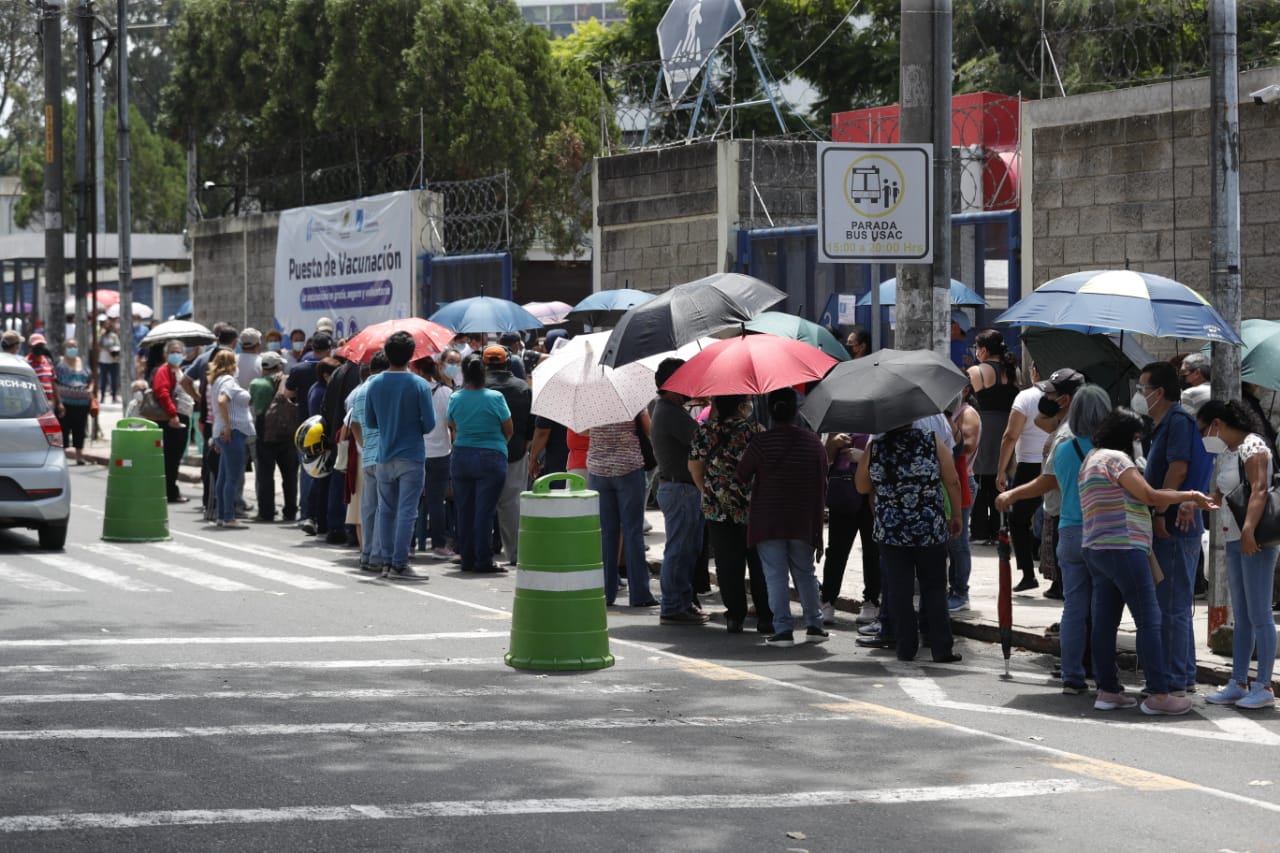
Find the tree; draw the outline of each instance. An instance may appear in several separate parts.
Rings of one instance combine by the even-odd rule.
[[[18,167],[22,148],[44,138],[37,122],[39,112],[35,106],[39,100],[39,44],[36,33],[39,17],[27,3],[10,0],[0,6],[0,174],[14,174]]]

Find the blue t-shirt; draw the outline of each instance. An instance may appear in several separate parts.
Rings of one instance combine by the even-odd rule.
[[[348,400],[350,407],[352,423],[357,423],[361,426],[362,452],[361,463],[362,467],[368,467],[376,464],[380,441],[380,431],[368,423],[367,395],[369,383],[365,382],[356,388],[351,394]]]
[[[512,416],[505,398],[500,392],[489,389],[463,389],[454,392],[450,398],[447,413],[449,422],[455,425],[456,435],[452,446],[491,449],[507,454],[508,444],[501,425]]]
[[[424,436],[434,428],[435,420],[430,384],[415,374],[404,371],[389,370],[368,379],[365,395],[365,405],[368,424],[379,431],[377,454],[372,460],[366,459],[363,464],[381,464],[390,460],[425,462]]]
[[[1052,466],[1061,496],[1061,503],[1058,529],[1083,526],[1082,510],[1079,498],[1079,473],[1084,457],[1095,447],[1089,437],[1078,437],[1061,441],[1055,450]]]
[[[1188,462],[1188,472],[1182,483],[1173,485],[1178,489],[1207,490],[1213,466],[1213,458],[1204,448],[1195,419],[1179,406],[1175,405],[1155,427],[1144,473],[1145,479],[1155,489],[1164,488],[1164,479],[1172,461]],[[1198,539],[1204,531],[1199,511],[1193,514],[1193,523],[1190,530],[1184,531],[1175,524],[1179,505],[1174,504],[1164,511],[1167,532],[1172,536],[1193,536]]]

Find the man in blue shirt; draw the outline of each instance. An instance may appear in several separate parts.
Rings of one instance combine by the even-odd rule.
[[[408,555],[425,478],[425,453],[424,436],[434,428],[435,418],[430,384],[407,369],[416,345],[410,333],[401,331],[391,335],[383,346],[390,366],[387,370],[369,380],[365,403],[368,426],[378,430],[378,447],[375,462],[379,505],[377,539],[379,549],[390,556],[381,576],[404,580],[421,580],[427,577],[408,567]]]
[[[1163,642],[1169,657],[1169,678],[1174,690],[1196,685],[1196,660],[1192,616],[1193,590],[1203,531],[1201,515],[1192,503],[1170,506],[1154,516],[1152,522],[1152,551],[1166,579],[1155,588],[1161,612]],[[1181,391],[1177,370],[1167,362],[1154,362],[1143,367],[1132,403],[1139,414],[1149,414],[1156,423],[1144,473],[1147,482],[1155,489],[1207,490],[1213,462],[1203,445],[1195,419],[1179,405]]]

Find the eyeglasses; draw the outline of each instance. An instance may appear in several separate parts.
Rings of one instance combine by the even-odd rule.
[[[1140,383],[1135,386],[1137,391],[1145,391],[1152,390],[1158,386],[1147,384],[1142,384]]]

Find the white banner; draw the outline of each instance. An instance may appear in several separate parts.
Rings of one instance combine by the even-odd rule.
[[[411,316],[417,243],[413,229],[415,192],[405,191],[360,199],[356,201],[286,210],[280,214],[275,266],[274,315],[276,326],[286,335],[294,327],[310,334],[319,318],[328,317],[335,321],[335,338],[341,340],[376,322]]]

